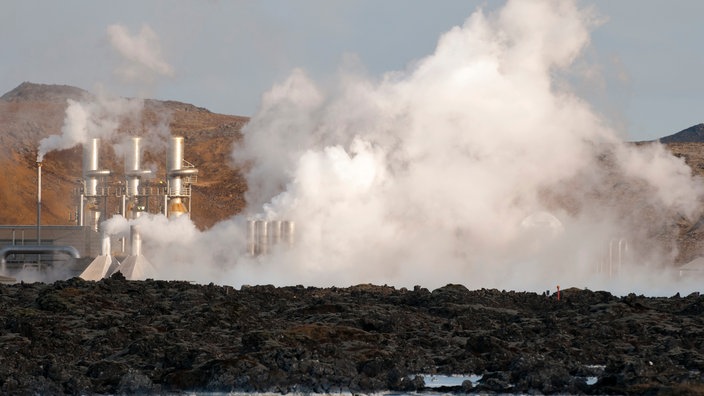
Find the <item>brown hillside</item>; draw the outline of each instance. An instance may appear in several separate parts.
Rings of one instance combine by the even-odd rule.
[[[141,125],[122,125],[120,129],[140,135],[142,131],[155,127],[166,118],[171,135],[180,135],[186,138],[185,158],[199,169],[198,184],[193,187],[192,219],[199,228],[204,229],[241,211],[244,206],[245,181],[240,173],[231,164],[230,154],[232,147],[241,137],[240,130],[247,121],[246,117],[217,114],[189,104],[172,101],[146,100],[141,117]],[[65,86],[24,83],[0,98],[0,165],[4,170],[0,175],[0,224],[34,224],[36,220],[36,158],[38,143],[43,137],[60,133],[68,99],[89,98],[90,94],[77,88]],[[81,177],[82,153],[80,146],[72,149],[51,152],[46,155],[42,169],[42,224],[75,224],[76,198],[74,193]],[[124,165],[106,144],[101,145],[101,167],[111,169],[116,176],[113,180],[121,180]],[[145,163],[151,162],[159,166],[153,184],[164,179],[165,151],[145,153]]]

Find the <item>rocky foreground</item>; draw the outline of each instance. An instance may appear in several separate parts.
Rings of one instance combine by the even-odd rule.
[[[481,381],[433,391],[465,393],[673,394],[704,393],[704,296],[653,298],[631,295],[620,299],[608,293],[572,289],[564,291],[561,297],[492,290],[469,291],[463,286],[451,285],[431,291],[420,287],[411,290],[365,285],[343,288],[322,288],[260,286],[236,288],[171,281],[126,281],[119,277],[88,283],[77,278],[50,284],[0,285],[0,394],[105,394],[136,393],[158,394],[198,391],[326,392],[428,391],[420,374],[482,374]]]

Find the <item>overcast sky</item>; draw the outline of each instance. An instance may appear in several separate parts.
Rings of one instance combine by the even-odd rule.
[[[214,112],[249,116],[255,113],[262,94],[298,67],[323,84],[333,78],[345,60],[354,56],[370,77],[378,77],[389,71],[402,70],[414,61],[432,53],[439,36],[465,20],[480,5],[488,12],[504,3],[496,1],[340,0],[270,0],[190,1],[176,0],[98,1],[0,0],[0,93],[7,92],[24,81],[73,85],[93,91],[100,85],[113,94],[177,100],[208,108]],[[704,121],[701,107],[704,102],[704,52],[702,47],[704,4],[701,0],[658,1],[646,0],[583,0],[579,4],[594,6],[604,21],[592,31],[592,43],[576,66],[596,71],[599,77],[587,83],[575,81],[575,89],[612,123],[629,140],[643,140],[661,137]],[[160,57],[167,64],[158,64],[150,79],[125,79],[129,71],[116,48],[120,40],[109,34],[109,26],[123,27],[123,34],[149,38],[160,50]]]

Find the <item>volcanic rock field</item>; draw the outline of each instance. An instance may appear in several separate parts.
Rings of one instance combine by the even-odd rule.
[[[244,286],[239,290],[228,286],[198,285],[181,281],[126,281],[120,274],[94,283],[75,278],[50,284],[22,283],[0,286],[0,394],[167,394],[187,392],[365,393],[390,391],[401,392],[592,394],[695,394],[704,392],[704,297],[697,294],[657,299],[633,295],[618,298],[606,292],[575,289],[562,290],[559,301],[557,295],[491,290],[470,291],[462,285],[449,285],[432,291],[418,286],[410,290],[384,286],[360,285],[344,288]],[[460,386],[426,389],[428,376],[442,374],[481,375],[479,382],[466,381]]]

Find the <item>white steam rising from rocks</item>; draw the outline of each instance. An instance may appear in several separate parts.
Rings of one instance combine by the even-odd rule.
[[[302,284],[323,286],[368,283],[434,287],[453,282],[470,286],[541,291],[559,285],[656,293],[659,270],[672,263],[676,251],[673,244],[678,216],[696,216],[704,191],[701,181],[692,179],[690,168],[658,145],[638,147],[621,142],[590,106],[570,91],[568,82],[561,78],[588,44],[593,15],[570,1],[520,1],[509,1],[503,9],[489,16],[479,10],[440,38],[435,52],[405,71],[389,73],[377,80],[344,73],[335,87],[320,87],[299,69],[264,95],[260,110],[244,130],[244,143],[233,152],[235,160],[247,165],[249,216],[296,221],[298,235],[295,248],[253,258],[246,255],[245,216],[238,216],[201,234],[182,219],[172,224],[157,216],[140,218],[145,254],[168,277],[235,284]],[[628,258],[615,281],[601,273],[611,243],[621,240],[628,242]],[[164,228],[178,227],[177,241]]]

